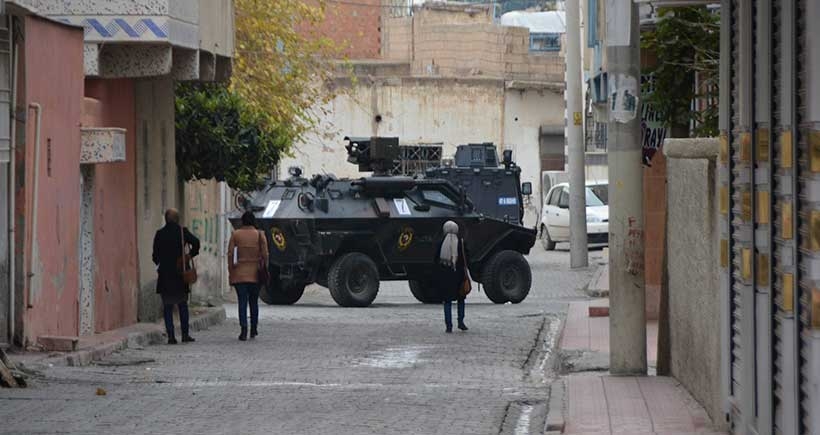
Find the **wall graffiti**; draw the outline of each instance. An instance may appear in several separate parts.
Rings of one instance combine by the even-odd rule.
[[[195,188],[193,194],[194,197],[189,211],[190,231],[200,240],[201,246],[201,252],[213,255],[220,255],[220,233],[219,228],[220,220],[218,214],[210,211],[209,207],[205,206],[205,196],[201,188]]]

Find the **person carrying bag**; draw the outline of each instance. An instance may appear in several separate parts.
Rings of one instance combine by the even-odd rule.
[[[240,329],[239,341],[246,341],[248,337],[248,325],[247,312],[250,305],[250,338],[258,337],[258,304],[260,285],[267,285],[269,281],[267,240],[263,233],[257,229],[253,212],[247,211],[241,216],[242,226],[231,234],[228,249],[228,264],[230,284],[234,286],[237,294]]]
[[[458,237],[459,229],[458,225],[452,221],[446,221],[443,226],[444,237],[440,244],[434,259],[434,275],[432,280],[435,284],[437,292],[443,299],[446,333],[452,333],[452,300],[457,301],[458,321],[458,328],[463,331],[469,330],[464,322],[465,312],[465,297],[471,290],[471,281],[467,270],[466,251],[463,245],[463,240]]]

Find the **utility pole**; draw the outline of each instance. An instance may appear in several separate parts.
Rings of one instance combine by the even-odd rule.
[[[567,114],[571,117],[566,123],[569,159],[570,193],[569,207],[570,215],[570,262],[571,268],[580,268],[588,266],[588,259],[585,194],[586,190],[585,181],[585,156],[583,136],[583,111],[582,100],[581,63],[580,6],[578,0],[567,0],[566,5],[567,31],[566,71],[566,85],[565,98],[567,102]]]
[[[640,90],[639,7],[630,0],[606,0],[606,48],[609,90],[608,100],[609,114],[607,145],[609,169],[609,197],[610,201],[609,240],[611,252],[609,257],[610,309],[610,373],[617,375],[647,374],[643,221],[643,178],[639,100]]]

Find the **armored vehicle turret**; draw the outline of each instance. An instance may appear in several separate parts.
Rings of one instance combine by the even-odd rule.
[[[512,161],[512,150],[503,151],[503,162],[499,163],[497,151],[493,143],[458,145],[453,165],[428,169],[424,175],[428,178],[449,180],[457,187],[465,190],[467,195],[481,214],[515,224],[523,225],[524,211],[523,196],[532,195],[532,186],[531,182],[520,183],[521,168]]]
[[[328,288],[333,299],[341,306],[361,307],[370,305],[377,296],[380,281],[400,280],[409,282],[410,290],[418,300],[429,303],[441,300],[432,287],[430,272],[442,234],[442,224],[448,220],[457,222],[465,239],[469,269],[474,280],[482,283],[488,298],[497,303],[520,302],[527,296],[531,285],[531,270],[524,256],[535,243],[536,232],[505,219],[484,215],[477,209],[464,190],[447,180],[428,176],[422,179],[386,175],[398,155],[398,138],[373,137],[369,138],[345,138],[349,162],[358,165],[361,172],[373,172],[373,176],[356,179],[338,179],[330,175],[315,175],[308,180],[297,170],[291,170],[289,179],[275,182],[239,200],[240,209],[231,216],[231,223],[237,228],[242,210],[254,210],[259,229],[264,231],[269,244],[271,279],[259,295],[268,304],[293,304],[301,297],[306,285],[315,283]]]

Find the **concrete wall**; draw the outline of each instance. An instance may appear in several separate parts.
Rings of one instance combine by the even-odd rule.
[[[191,299],[194,303],[203,304],[217,304],[221,303],[228,289],[228,282],[226,262],[227,239],[231,232],[226,228],[227,222],[225,215],[227,204],[225,187],[213,180],[189,182],[185,184],[185,205],[184,210],[185,224],[193,234],[199,238],[201,243],[200,255],[195,259],[198,273],[198,282],[193,286]]]
[[[233,57],[235,46],[234,33],[235,35],[234,20],[234,2],[223,0],[199,0],[199,22],[200,48],[214,54],[229,57]]]
[[[158,318],[161,314],[161,299],[156,293],[156,270],[151,258],[153,238],[156,231],[164,225],[164,211],[169,207],[182,208],[179,200],[175,153],[174,128],[174,90],[173,81],[169,78],[155,78],[136,81],[136,123],[137,205],[136,209],[139,275],[139,302],[138,317],[140,321],[148,321]]]
[[[651,162],[652,167],[644,167],[643,176],[644,214],[645,260],[644,264],[645,274],[646,298],[645,304],[646,310],[647,319],[658,319],[659,312],[660,294],[662,275],[662,258],[665,247],[665,237],[667,190],[666,182],[667,178],[667,161],[663,153],[656,153]]]
[[[667,140],[664,146],[667,164],[668,225],[667,229],[668,263],[676,267],[669,267],[669,313],[671,356],[671,372],[705,408],[715,423],[724,421],[721,404],[720,355],[720,305],[718,271],[718,257],[717,194],[715,188],[715,159],[718,148],[716,140]]]
[[[294,146],[294,157],[283,159],[280,165],[280,175],[285,177],[287,168],[294,165],[303,167],[307,174],[326,172],[341,176],[360,176],[355,165],[347,164],[343,140],[344,136],[398,136],[403,144],[424,143],[444,143],[444,155],[453,156],[457,144],[490,141],[500,145],[503,138],[503,125],[504,91],[503,82],[496,80],[472,80],[396,78],[372,81],[361,78],[354,86],[346,88],[324,108],[326,113],[315,133],[307,136],[303,142]],[[380,124],[374,121],[376,115],[383,116]]]
[[[564,104],[563,95],[559,92],[547,90],[507,90],[505,93],[503,129],[504,133],[503,148],[512,149],[515,162],[522,168],[521,182],[530,181],[533,186],[533,192],[529,204],[525,204],[525,212],[524,225],[531,227],[535,226],[538,221],[541,204],[540,162],[540,142],[539,134],[542,126],[564,126]]]
[[[288,166],[301,166],[306,174],[327,172],[340,176],[356,177],[361,176],[354,165],[347,163],[343,142],[344,136],[398,136],[402,144],[431,143],[442,143],[444,157],[453,157],[457,145],[472,142],[493,142],[501,149],[513,148],[515,161],[522,166],[522,181],[532,181],[534,190],[533,198],[540,198],[540,185],[539,128],[543,125],[563,125],[563,96],[556,91],[546,90],[520,90],[506,89],[503,80],[465,80],[438,78],[390,78],[392,79],[362,80],[344,89],[324,109],[324,116],[316,133],[307,136],[304,141],[294,147],[294,156],[283,160],[280,165],[280,176],[285,178]],[[539,200],[535,199],[526,208],[525,225],[535,226],[540,208]],[[381,122],[375,122],[375,115],[381,115]]]
[[[117,127],[126,129],[126,162],[92,164],[94,182],[93,199],[94,207],[93,226],[94,248],[94,316],[96,333],[136,323],[137,317],[138,264],[137,251],[136,196],[137,173],[134,81],[127,79],[88,79],[86,83],[85,95],[99,101],[98,119],[84,119],[84,126],[105,127]]]
[[[24,236],[25,269],[33,273],[30,280],[23,279],[24,284],[23,295],[26,306],[21,317],[24,323],[23,344],[34,343],[39,335],[76,335],[78,330],[78,316],[77,303],[79,284],[78,260],[79,242],[80,173],[79,169],[81,112],[83,97],[83,30],[30,16],[25,18],[24,52],[20,59],[25,68],[24,92],[20,100],[27,104],[36,102],[42,106],[42,116],[39,164],[39,192],[36,199],[33,194],[33,185],[35,178],[35,118],[33,110],[29,110],[25,130],[25,141],[17,144],[21,151],[18,155],[18,184],[22,180],[17,197],[17,215],[22,221],[18,228]],[[33,223],[33,208],[37,207],[37,222]],[[60,80],[54,80],[54,71],[60,71]]]

